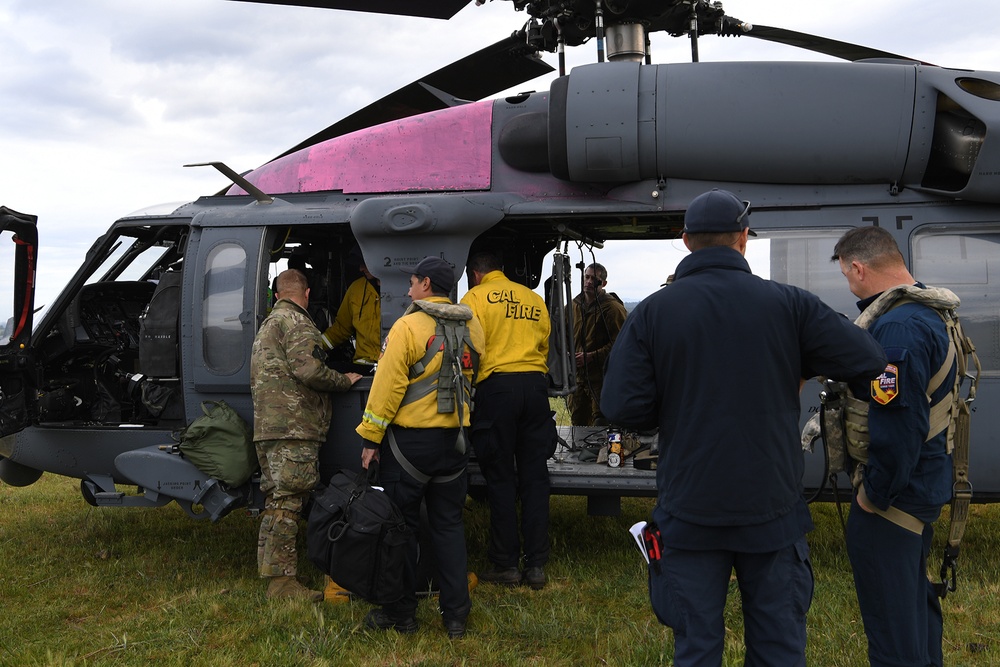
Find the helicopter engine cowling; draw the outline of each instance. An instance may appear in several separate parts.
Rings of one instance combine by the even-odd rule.
[[[887,182],[901,179],[906,164],[913,113],[914,69],[895,65],[852,65],[809,63],[701,63],[649,66],[625,62],[581,67],[552,84],[548,121],[550,166],[555,176],[576,182],[624,182],[661,177],[751,182],[802,183]]]
[[[553,82],[549,95],[545,146],[534,140],[540,133],[526,131],[526,118],[520,119],[521,127],[504,127],[500,143],[501,155],[513,167],[526,163],[537,169],[539,151],[546,150],[549,170],[558,178],[576,183],[622,183],[665,178],[776,184],[883,184],[904,186],[979,201],[1000,202],[1000,193],[992,177],[1000,166],[1000,149],[990,143],[987,132],[991,119],[1000,122],[999,84],[988,80],[962,85],[963,78],[947,70],[902,61],[849,63],[696,63],[645,66],[631,61],[582,66]],[[534,157],[507,160],[516,145]]]

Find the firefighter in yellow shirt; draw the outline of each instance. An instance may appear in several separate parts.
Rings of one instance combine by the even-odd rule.
[[[353,366],[349,370],[364,374],[370,374],[380,354],[381,340],[380,282],[368,269],[359,249],[355,248],[350,254],[348,260],[358,262],[357,266],[363,275],[350,284],[333,322],[323,333],[323,341],[327,348],[331,350],[349,340],[352,335],[355,339],[355,351],[353,359]]]
[[[483,328],[467,306],[453,304],[448,297],[455,285],[454,267],[438,257],[426,257],[411,271],[409,295],[414,302],[391,328],[375,374],[361,424],[356,429],[363,439],[362,466],[367,469],[373,459],[381,462],[380,483],[403,514],[411,531],[410,557],[404,568],[404,598],[371,611],[364,620],[369,628],[409,633],[417,631],[416,560],[421,501],[425,499],[432,547],[438,565],[439,603],[445,628],[451,638],[463,637],[471,604],[467,575],[467,556],[462,515],[467,491],[466,468],[469,456],[462,428],[470,424],[471,392],[478,352],[484,348]]]
[[[557,437],[553,415],[548,402],[547,360],[549,344],[550,320],[544,299],[526,286],[509,280],[503,272],[499,258],[491,253],[476,253],[470,257],[467,269],[471,288],[462,300],[482,323],[487,344],[482,354],[472,427],[472,442],[481,471],[485,479],[490,510],[490,542],[487,555],[493,566],[479,575],[480,581],[509,585],[525,582],[533,589],[542,589],[546,582],[544,571],[550,552],[548,533],[550,484],[546,462],[554,450]],[[518,496],[521,500],[520,532],[523,537],[524,571],[520,571],[521,551],[516,506]]]

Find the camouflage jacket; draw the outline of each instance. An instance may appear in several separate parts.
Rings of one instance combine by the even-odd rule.
[[[326,392],[347,391],[352,385],[348,378],[326,366],[320,332],[307,312],[292,301],[280,299],[261,326],[253,343],[251,359],[251,387],[254,409],[254,440],[296,440],[325,441],[332,414],[331,401]]]

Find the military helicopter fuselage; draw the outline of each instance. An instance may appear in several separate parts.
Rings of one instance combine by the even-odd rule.
[[[100,506],[157,506],[175,500],[193,516],[218,519],[239,506],[260,506],[254,483],[233,490],[204,474],[173,450],[172,434],[201,413],[202,402],[224,400],[250,422],[249,353],[254,335],[269,306],[269,285],[279,270],[291,264],[305,268],[312,288],[311,310],[321,326],[358,272],[346,259],[355,242],[380,284],[383,332],[407,307],[408,270],[427,254],[443,257],[461,273],[471,250],[490,249],[502,254],[508,276],[535,288],[551,273],[557,288],[547,290],[555,323],[570,313],[566,247],[593,247],[628,239],[667,243],[680,237],[683,213],[692,197],[717,186],[752,202],[752,265],[770,278],[803,286],[851,317],[857,311],[836,263],[830,261],[834,242],[850,227],[877,224],[893,232],[916,279],[957,292],[965,330],[977,344],[983,370],[972,422],[971,473],[976,501],[1000,501],[1000,308],[1000,124],[1000,73],[944,69],[901,59],[850,63],[763,62],[648,65],[627,61],[578,67],[546,91],[463,104],[368,127],[300,149],[236,179],[229,191],[181,205],[151,208],[120,219],[92,246],[79,272],[33,327],[34,219],[4,209],[0,250],[18,269],[12,320],[0,341],[0,479],[11,484],[31,483],[43,470],[80,479],[86,500]],[[559,460],[551,463],[553,491],[606,499],[655,493],[654,473]],[[371,380],[363,380],[348,393],[334,395],[335,415],[321,458],[321,474],[359,465],[361,442],[355,432]],[[566,395],[573,387],[572,340],[554,339],[550,356],[553,395]],[[802,393],[802,421],[819,408],[819,385],[809,382]],[[816,489],[822,477],[822,456],[807,454],[806,489]],[[666,278],[663,266],[646,266],[651,285]],[[755,392],[754,378],[711,378],[712,382],[739,382]]]

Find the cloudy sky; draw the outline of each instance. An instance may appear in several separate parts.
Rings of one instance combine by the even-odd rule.
[[[504,37],[521,26],[526,17],[507,0],[493,0],[480,7],[470,4],[449,22],[214,0],[0,0],[0,204],[39,216],[41,244],[38,305],[49,302],[66,281],[90,243],[118,217],[149,205],[190,200],[219,190],[227,183],[214,169],[183,169],[185,163],[222,160],[238,171],[257,166],[337,120],[404,85]],[[942,66],[1000,70],[1000,4],[996,0],[912,1],[725,0],[727,14],[752,22],[817,34],[926,60]],[[699,42],[701,60],[825,60],[822,56],[747,38],[705,38]],[[650,266],[657,279],[665,275],[662,257],[622,248],[601,255],[611,271],[612,288],[625,297],[638,298],[648,292],[649,279],[618,266]],[[688,42],[657,34],[653,39],[654,63],[685,62],[691,57]],[[589,43],[570,52],[570,65],[593,62],[595,46]],[[519,91],[547,89],[552,76],[517,86]],[[555,66],[555,55],[545,54],[545,59]]]

